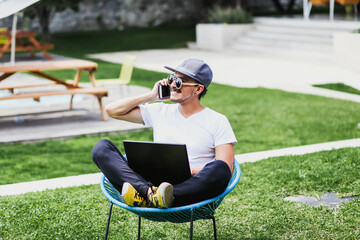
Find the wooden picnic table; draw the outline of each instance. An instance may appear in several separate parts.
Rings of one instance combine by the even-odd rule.
[[[18,30],[16,33],[16,44],[15,51],[26,51],[30,52],[31,55],[34,55],[34,51],[41,51],[46,58],[50,60],[53,59],[49,53],[48,54],[46,50],[53,49],[53,44],[42,43],[38,42],[35,38],[37,32]],[[12,36],[12,32],[10,31],[0,31],[0,36],[4,36],[8,39],[6,43],[2,45],[0,45],[0,58],[1,58],[4,52],[10,52],[11,50]],[[23,41],[23,39],[28,39],[28,41]]]
[[[94,72],[97,68],[97,64],[90,61],[80,60],[76,60],[43,61],[39,61],[16,63],[15,65],[7,64],[1,64],[0,67],[0,82],[18,72],[29,72],[48,80],[48,83],[27,83],[12,85],[0,86],[0,90],[5,89],[10,91],[12,95],[4,97],[0,97],[0,100],[6,100],[26,98],[32,98],[37,101],[40,101],[40,97],[56,95],[71,95],[71,98],[69,107],[71,110],[74,94],[90,94],[96,96],[98,100],[102,117],[105,122],[107,120],[107,116],[102,105],[102,97],[107,96],[109,92],[105,89],[96,87]],[[60,70],[63,69],[76,69],[76,74],[75,79],[70,81],[62,80],[43,72],[46,70]],[[66,87],[66,90],[45,91],[14,94],[14,89],[44,86],[48,86],[49,85],[62,85]],[[82,71],[87,71],[90,77],[92,87],[88,88],[78,86]]]

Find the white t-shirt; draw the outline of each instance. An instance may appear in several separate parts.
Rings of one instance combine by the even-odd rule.
[[[234,145],[238,143],[229,122],[225,116],[210,109],[206,108],[201,111],[186,118],[181,114],[177,104],[152,103],[150,104],[141,105],[140,107],[143,120],[146,126],[150,126],[153,128],[154,142],[165,143],[186,144],[189,160],[190,168],[201,168],[210,162],[215,160],[215,147],[224,144],[230,143]]]

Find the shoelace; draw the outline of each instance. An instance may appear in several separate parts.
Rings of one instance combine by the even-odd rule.
[[[152,204],[152,203],[149,198],[149,196],[153,195],[155,193],[153,189],[154,185],[150,182],[146,183],[148,184],[148,188],[150,188],[150,192],[151,191],[149,195],[148,197],[147,195],[146,201],[149,206],[153,205]]]

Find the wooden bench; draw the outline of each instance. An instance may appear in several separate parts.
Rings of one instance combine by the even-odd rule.
[[[0,65],[0,72],[4,73],[0,77],[0,82],[17,72],[29,72],[51,81],[47,83],[28,83],[13,85],[0,86],[0,90],[8,89],[13,94],[8,96],[0,97],[0,100],[7,100],[29,98],[40,101],[40,97],[58,95],[71,95],[69,107],[71,110],[73,98],[75,94],[87,94],[94,95],[98,100],[102,117],[105,122],[107,120],[107,116],[102,105],[102,97],[107,96],[109,92],[105,89],[96,87],[93,72],[97,69],[97,64],[93,62],[81,60],[64,60],[60,61],[53,61],[26,63],[11,65]],[[43,72],[45,70],[56,70],[59,69],[76,69],[77,71],[74,81],[64,81],[49,75]],[[52,85],[64,85],[67,89],[62,90],[44,91],[14,94],[14,89],[45,86],[49,86]],[[81,74],[84,70],[88,72],[93,86],[89,88],[85,88],[78,86]]]
[[[8,100],[17,99],[32,98],[36,101],[40,102],[40,97],[48,96],[61,95],[66,95],[85,94],[89,94],[101,97],[107,96],[108,92],[107,90],[100,88],[73,88],[75,89],[58,90],[54,91],[38,92],[29,93],[13,94],[9,96],[1,97],[0,96],[0,100]],[[72,108],[72,102],[70,102],[70,108]],[[10,88],[14,90],[14,87]]]
[[[15,49],[16,52],[20,52],[25,51],[29,52],[33,56],[35,51],[40,51],[44,54],[47,59],[53,59],[50,54],[47,53],[46,50],[53,49],[55,45],[51,44],[43,43],[39,43],[39,45],[38,46],[28,45],[17,45]],[[4,52],[11,52],[11,49],[9,48],[3,48],[5,49],[0,49],[0,58]]]
[[[50,54],[47,53],[47,50],[55,48],[53,44],[43,43],[38,42],[35,38],[36,34],[35,32],[23,31],[17,31],[16,36],[16,43],[15,50],[16,52],[21,51],[26,51],[30,52],[31,55],[34,55],[34,51],[41,51],[44,55],[49,60],[53,59]],[[2,36],[8,38],[8,41],[4,44],[0,44],[0,58],[4,52],[11,52],[11,45],[12,41],[11,36],[11,31],[2,31],[1,33],[0,31],[0,36]],[[23,42],[21,39],[26,38],[30,41],[28,42]]]
[[[0,90],[8,90],[12,93],[14,93],[14,89],[22,88],[35,87],[40,87],[53,85],[57,85],[57,83],[55,82],[52,82],[48,83],[41,83],[25,84],[10,85],[4,86],[0,86]]]

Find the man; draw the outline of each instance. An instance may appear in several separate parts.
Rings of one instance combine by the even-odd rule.
[[[188,59],[175,68],[164,66],[175,73],[165,79],[158,81],[150,92],[145,94],[115,101],[106,107],[107,113],[113,118],[152,126],[155,142],[175,143],[186,144],[192,177],[184,182],[173,186],[168,183],[163,183],[156,187],[149,185],[141,176],[130,169],[126,161],[113,143],[107,140],[100,140],[93,149],[93,160],[109,180],[122,194],[126,203],[132,206],[144,206],[166,208],[173,206],[180,206],[197,202],[216,196],[224,191],[231,177],[234,160],[234,151],[233,147],[237,142],[231,126],[225,116],[201,105],[200,98],[204,96],[212,79],[212,71],[206,63],[198,59]],[[169,85],[171,90],[169,99],[176,104],[151,103],[159,100],[158,88],[159,84],[165,86]]]

